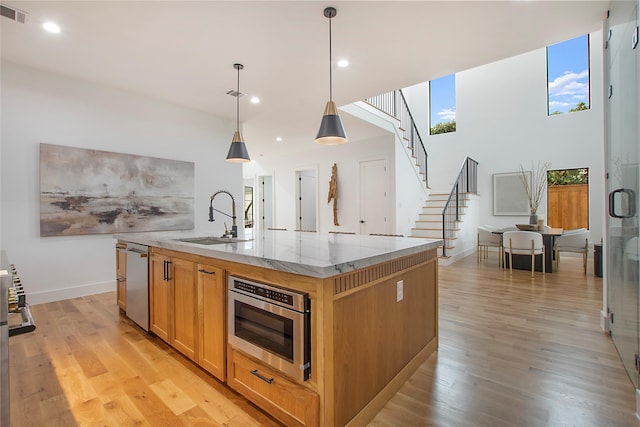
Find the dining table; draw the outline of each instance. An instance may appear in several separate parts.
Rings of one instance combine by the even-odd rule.
[[[545,258],[545,273],[553,273],[554,257],[554,247],[555,237],[561,235],[563,232],[563,228],[558,228],[545,226],[541,229],[531,230],[532,231],[540,233],[543,239]],[[512,256],[514,269],[531,270],[531,255],[521,255],[513,254]],[[511,231],[521,231],[516,226],[494,230],[493,233],[501,235],[506,232]],[[535,257],[535,271],[542,271],[542,257]],[[506,256],[504,268],[509,268],[509,258]]]

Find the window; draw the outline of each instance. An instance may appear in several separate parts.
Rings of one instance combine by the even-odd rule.
[[[588,110],[590,106],[589,57],[589,35],[586,35],[547,47],[547,76],[548,84],[547,88],[548,110],[548,115],[554,115],[583,110]]]
[[[456,132],[455,79],[455,73],[429,82],[430,135],[452,132]]]

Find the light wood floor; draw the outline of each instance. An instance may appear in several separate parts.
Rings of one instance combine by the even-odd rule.
[[[602,305],[602,279],[593,276],[593,259],[589,260],[590,272],[584,277],[581,258],[561,256],[560,272],[543,275],[537,272],[532,280],[528,271],[514,270],[513,276],[497,267],[497,254],[492,252],[489,259],[478,265],[474,254],[439,271],[439,350],[421,367],[377,416],[370,426],[492,426],[568,426],[591,427],[636,426],[634,388],[624,369],[610,337],[600,329],[599,318]]]
[[[497,268],[496,256],[479,265],[474,254],[451,266],[440,268],[440,350],[429,358],[370,424],[375,427],[386,426],[637,426],[634,415],[634,389],[624,370],[610,338],[600,330],[601,280],[594,277],[591,270],[585,280],[579,258],[562,257],[561,272],[543,276],[538,272],[532,281],[528,271],[514,271],[513,276]],[[31,307],[38,326],[35,332],[10,338],[11,390],[11,426],[119,426],[123,425],[214,426],[274,426],[278,424],[160,341],[145,334],[117,312],[114,292]]]

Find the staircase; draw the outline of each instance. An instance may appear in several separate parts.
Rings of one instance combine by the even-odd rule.
[[[403,140],[403,145],[409,156],[413,159],[416,170],[425,189],[429,189],[428,180],[428,155],[425,147],[402,90],[396,90],[365,99],[363,102],[369,105],[393,118],[395,123],[394,127],[399,131],[399,136]]]
[[[411,237],[418,237],[438,239],[443,239],[443,210],[444,210],[450,195],[445,193],[430,193],[430,200],[426,200],[421,212],[418,214],[418,218],[415,222],[415,227],[411,229]],[[461,217],[459,220],[455,220],[450,229],[453,233],[452,237],[445,239],[446,247],[438,247],[438,256],[448,258],[455,248],[456,232],[459,231],[458,224],[464,220]],[[469,196],[466,194],[461,195],[460,206],[460,213],[462,217],[465,212],[466,202]]]
[[[477,169],[478,163],[468,157],[464,160],[450,193],[430,193],[427,164],[428,155],[416,124],[410,111],[402,90],[396,90],[366,99],[362,102],[394,120],[385,122],[381,127],[386,128],[386,124],[391,124],[392,130],[403,144],[406,153],[412,162],[425,194],[430,196],[421,210],[415,223],[415,227],[411,229],[410,237],[420,237],[444,240],[444,245],[438,248],[439,257],[450,258],[454,253],[455,243],[470,194],[477,194]],[[342,108],[361,118],[355,103],[348,107]],[[372,123],[381,125],[373,121],[368,120]]]
[[[422,212],[416,222],[416,227],[412,229],[412,237],[440,238],[444,239],[444,245],[439,248],[439,255],[444,258],[449,258],[454,252],[455,244],[462,220],[468,205],[469,194],[477,194],[477,161],[467,157],[461,167],[450,194],[431,194],[430,199],[426,201],[426,206],[422,207]]]

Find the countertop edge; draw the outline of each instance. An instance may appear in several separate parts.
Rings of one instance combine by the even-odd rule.
[[[311,265],[301,262],[264,258],[259,256],[233,252],[234,245],[242,245],[243,242],[206,246],[174,240],[185,236],[185,232],[177,232],[161,238],[154,236],[150,233],[115,234],[114,237],[119,240],[212,258],[301,275],[324,279],[402,257],[437,248],[443,244],[442,240],[420,238],[421,243],[414,246],[393,250],[389,252],[377,254],[354,260],[332,263],[325,266]]]

